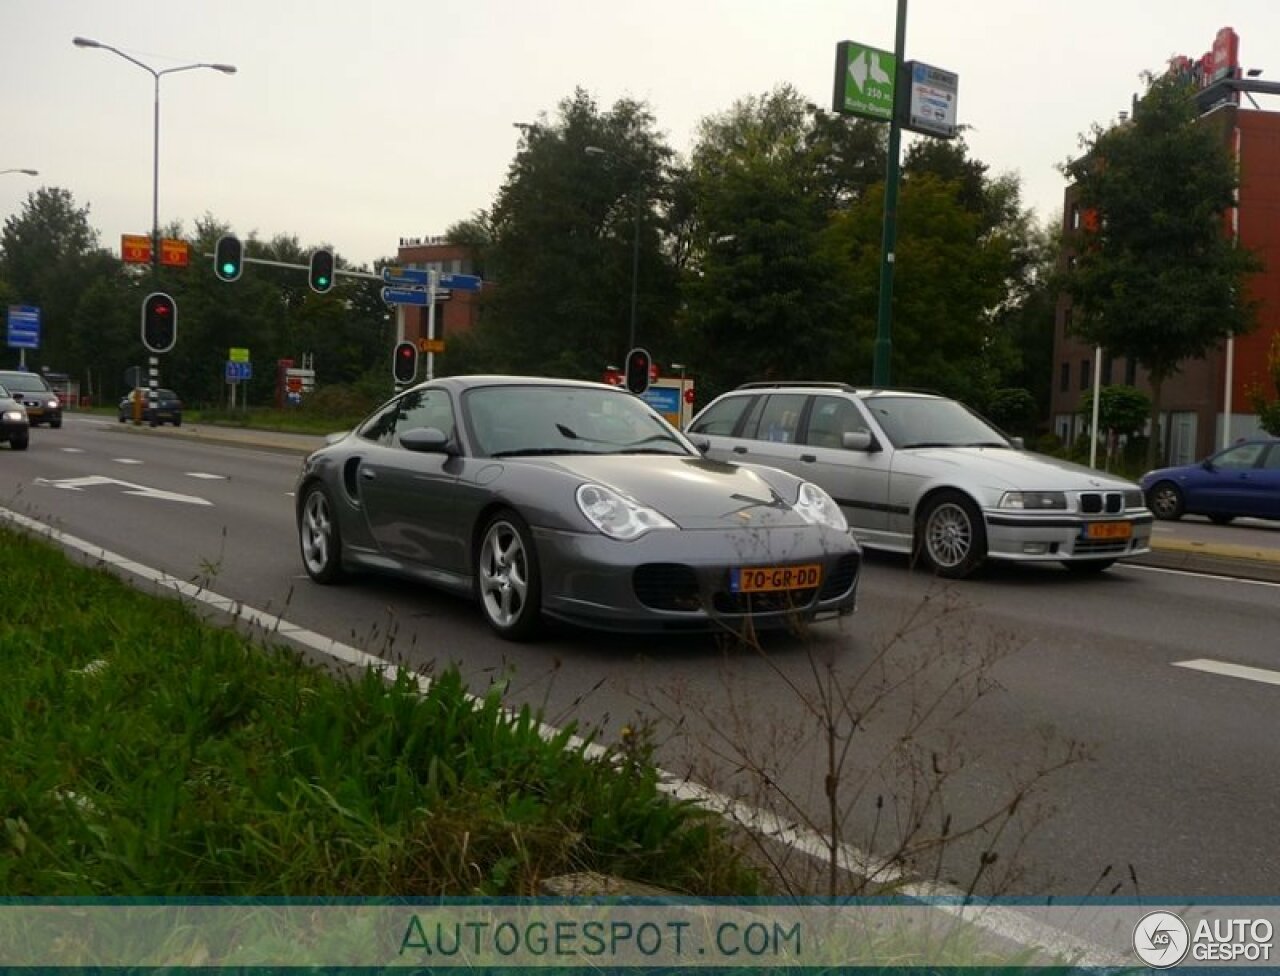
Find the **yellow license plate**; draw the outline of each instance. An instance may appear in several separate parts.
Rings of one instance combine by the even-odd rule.
[[[817,587],[821,580],[822,570],[819,564],[807,564],[794,566],[774,567],[755,567],[734,569],[731,573],[731,591],[740,593],[773,592],[812,588]]]
[[[1100,522],[1098,523],[1090,523],[1087,528],[1086,534],[1089,539],[1129,539],[1132,534],[1132,525],[1127,522]]]

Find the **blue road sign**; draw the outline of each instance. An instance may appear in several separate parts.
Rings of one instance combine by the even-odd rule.
[[[673,414],[680,414],[680,389],[672,387],[658,387],[651,385],[645,393],[641,395],[642,399],[660,413]]]
[[[419,285],[424,286],[429,284],[430,271],[396,266],[383,267],[382,278],[386,283],[394,285]]]
[[[411,305],[426,306],[428,302],[428,295],[426,291],[421,289],[384,287],[381,291],[382,300],[388,305]]]
[[[439,275],[437,284],[439,288],[454,289],[464,291],[476,291],[480,289],[482,284],[482,278],[474,275],[443,273]]]
[[[251,379],[252,375],[252,366],[251,362],[242,362],[226,360],[226,382],[232,382],[243,381]]]
[[[7,343],[10,348],[31,349],[39,348],[41,318],[39,306],[10,305],[8,309]]]

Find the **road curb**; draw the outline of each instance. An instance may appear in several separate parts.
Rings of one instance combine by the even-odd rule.
[[[1180,540],[1153,540],[1151,554],[1129,560],[1130,564],[1280,583],[1280,551],[1266,550],[1255,547],[1224,544],[1213,544]]]

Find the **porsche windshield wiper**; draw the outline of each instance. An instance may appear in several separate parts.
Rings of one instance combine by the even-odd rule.
[[[495,452],[488,456],[494,458],[533,456],[575,455],[597,453],[588,451],[573,449],[544,447],[546,448],[526,448]]]

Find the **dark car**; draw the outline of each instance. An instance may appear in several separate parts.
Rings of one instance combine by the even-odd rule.
[[[154,418],[155,424],[171,423],[174,427],[181,426],[183,404],[175,392],[169,389],[157,388],[154,410],[151,405],[150,390],[146,388],[137,388],[121,399],[118,409],[118,418],[121,423],[135,419],[135,403],[140,399],[138,419],[151,424]]]
[[[0,386],[4,387],[12,398],[22,404],[26,412],[30,426],[44,424],[59,429],[62,425],[62,404],[57,394],[40,374],[21,370],[2,370],[0,374]]]
[[[861,553],[838,507],[824,489],[775,468],[710,461],[648,404],[619,388],[595,383],[522,377],[462,377],[439,378],[404,392],[305,460],[296,489],[296,520],[304,568],[316,582],[331,583],[350,570],[389,572],[476,598],[489,625],[501,638],[526,639],[534,634],[544,616],[607,630],[670,632],[717,630],[734,633],[854,612]]]
[[[4,387],[0,385],[0,441],[7,441],[13,450],[26,450],[29,445],[29,422],[25,408]]]
[[[1204,515],[1218,524],[1226,524],[1238,517],[1280,519],[1280,438],[1257,438],[1238,442],[1196,464],[1158,469],[1145,474],[1140,482],[1152,511],[1158,519],[1175,520],[1186,514]]]

